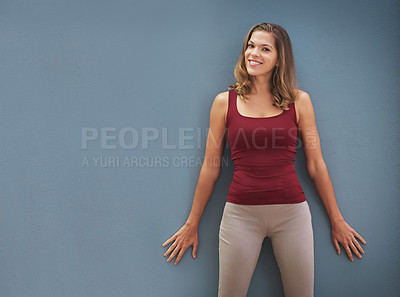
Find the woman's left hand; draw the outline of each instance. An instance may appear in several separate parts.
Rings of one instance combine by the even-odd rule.
[[[348,257],[351,261],[355,261],[352,254],[352,250],[358,258],[362,258],[360,251],[363,255],[364,251],[360,244],[357,240],[356,237],[364,244],[366,244],[366,241],[350,226],[343,220],[341,220],[332,225],[332,240],[335,247],[339,256],[340,250],[339,241],[343,245]]]

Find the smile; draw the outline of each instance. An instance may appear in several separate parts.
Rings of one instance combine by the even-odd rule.
[[[262,64],[263,63],[259,62],[253,60],[249,60],[249,64],[253,66]]]

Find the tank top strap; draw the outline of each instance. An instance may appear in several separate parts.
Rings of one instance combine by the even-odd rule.
[[[289,105],[290,111],[290,116],[293,120],[296,125],[297,125],[297,120],[296,111],[295,104],[294,102]]]
[[[228,109],[227,114],[226,125],[229,126],[229,121],[230,123],[231,118],[235,116],[235,113],[234,113],[236,106],[236,98],[237,96],[236,89],[230,89],[228,95],[229,93],[228,100]]]

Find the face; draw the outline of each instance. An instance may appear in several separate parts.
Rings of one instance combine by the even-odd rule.
[[[272,72],[278,62],[278,56],[277,51],[275,47],[275,38],[271,32],[263,31],[255,31],[249,40],[245,54],[245,62],[247,71],[249,75],[254,76],[269,76]]]

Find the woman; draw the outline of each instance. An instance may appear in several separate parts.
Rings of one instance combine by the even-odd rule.
[[[359,259],[364,252],[357,238],[365,245],[365,240],[345,222],[338,208],[329,174],[321,153],[320,142],[316,126],[313,107],[308,93],[295,88],[297,84],[291,41],[286,31],[279,24],[261,23],[254,26],[246,36],[241,55],[235,69],[236,82],[229,91],[218,94],[213,103],[210,114],[210,128],[207,140],[205,156],[195,192],[192,208],[185,225],[161,246],[172,244],[164,254],[170,262],[176,255],[175,265],[179,262],[187,249],[193,245],[192,257],[196,258],[198,243],[198,228],[200,219],[221,171],[220,163],[227,135],[230,143],[231,154],[235,167],[233,180],[230,186],[219,231],[219,278],[218,297],[246,296],[264,238],[269,236],[281,275],[285,297],[313,297],[314,273],[313,233],[310,210],[295,170],[296,138],[300,137],[306,158],[306,168],[321,198],[329,216],[332,227],[332,241],[339,255],[340,249],[339,243],[344,247],[349,259],[354,262],[352,251]]]

